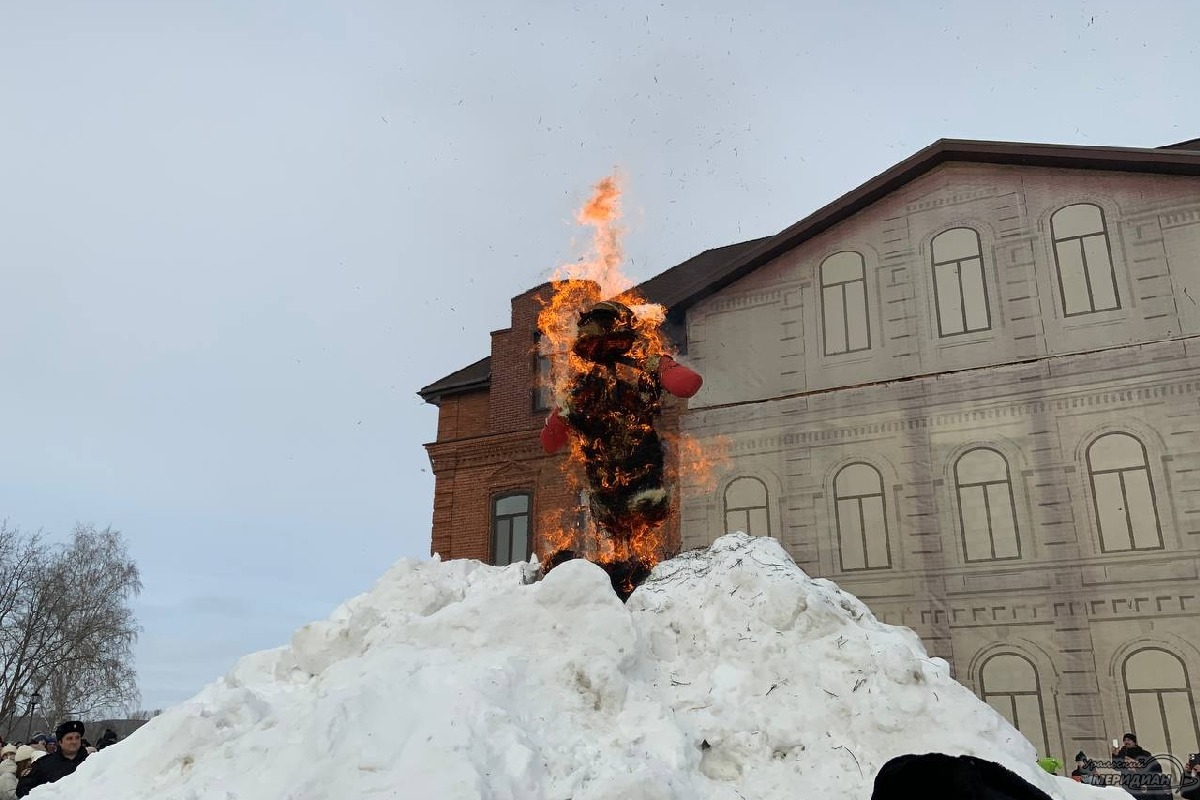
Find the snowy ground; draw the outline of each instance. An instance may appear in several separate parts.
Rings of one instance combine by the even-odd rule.
[[[296,633],[290,646],[245,657],[229,675],[147,724],[127,740],[88,759],[74,777],[36,791],[31,798],[119,798],[123,800],[313,800],[389,798],[523,800],[748,800],[759,798],[869,798],[875,772],[891,756],[912,752],[966,753],[1000,761],[1057,798],[1120,798],[1128,795],[1051,777],[1036,767],[1034,748],[1001,717],[948,676],[945,662],[929,658],[911,630],[880,624],[863,604],[828,581],[809,579],[774,540],[731,533],[705,551],[689,552],[662,564],[624,606],[599,568],[582,561],[565,563],[534,584],[532,566],[491,567],[468,561],[400,561],[371,590]]]

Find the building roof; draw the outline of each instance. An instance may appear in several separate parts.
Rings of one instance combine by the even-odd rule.
[[[649,300],[667,306],[669,319],[679,323],[688,308],[742,278],[782,254],[830,228],[938,166],[952,162],[1200,176],[1200,138],[1155,148],[1130,148],[940,139],[775,235],[708,250],[644,282],[638,288]],[[435,406],[443,395],[486,388],[490,379],[490,358],[485,358],[419,390],[418,395]]]
[[[938,166],[952,162],[1184,175],[1200,175],[1200,151],[1184,149],[1187,142],[1164,148],[1132,148],[1081,146],[941,139],[758,245],[744,252],[715,273],[711,282],[680,299],[672,309],[673,314],[681,314],[689,307],[724,288],[782,254],[830,228]]]
[[[1178,143],[1161,146],[1159,149],[1175,149],[1196,150],[1200,150],[1200,138],[1196,138],[1194,139],[1186,140]]]
[[[490,356],[487,356],[420,389],[418,393],[426,402],[437,405],[442,396],[465,393],[486,388],[490,382]]]
[[[707,250],[633,288],[643,297],[670,309],[681,298],[689,295],[712,280],[714,275],[718,275],[727,263],[744,251],[770,237],[763,238]],[[490,383],[490,355],[417,391],[426,402],[437,405],[442,397],[486,389]]]

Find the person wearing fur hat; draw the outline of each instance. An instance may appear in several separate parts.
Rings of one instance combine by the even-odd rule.
[[[36,749],[29,745],[20,745],[14,755],[14,763],[16,767],[15,775],[18,780],[29,772],[36,757],[44,756],[44,752]]]
[[[5,744],[0,750],[0,761],[13,759],[17,750],[17,746],[12,744]]]
[[[6,758],[0,761],[0,800],[16,800],[16,790],[18,782],[16,761],[11,758]]]
[[[86,759],[88,752],[82,745],[84,726],[80,721],[72,720],[61,723],[54,732],[58,743],[57,750],[36,761],[27,774],[19,779],[16,797],[24,797],[37,786],[57,781],[73,773],[80,763]]]

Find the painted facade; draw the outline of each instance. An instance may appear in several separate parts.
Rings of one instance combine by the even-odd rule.
[[[942,165],[693,306],[687,313],[688,358],[707,378],[681,425],[701,441],[723,441],[728,454],[715,495],[683,489],[683,547],[704,545],[731,528],[779,538],[810,574],[830,578],[865,600],[884,621],[913,627],[962,681],[1009,718],[1042,751],[1069,761],[1077,750],[1103,757],[1112,738],[1134,729],[1146,748],[1183,757],[1200,749],[1194,683],[1200,675],[1200,339],[1200,178],[970,164]]]
[[[667,306],[689,363],[705,375],[705,389],[666,418],[721,454],[716,491],[684,484],[670,534],[685,548],[705,545],[730,529],[777,537],[810,574],[835,581],[867,602],[882,620],[914,628],[931,653],[949,660],[957,678],[1010,719],[1041,752],[1069,762],[1078,750],[1104,758],[1112,738],[1132,729],[1146,748],[1182,758],[1200,749],[1194,682],[1200,679],[1200,189],[1200,140],[1164,149],[1082,148],[943,140],[776,236],[705,253],[643,284],[649,295]],[[535,436],[544,414],[536,399],[535,290],[513,299],[513,327],[493,334],[491,356],[420,391],[440,409],[437,441],[427,445],[436,479],[432,548],[443,555],[506,562],[528,553],[541,515],[571,509],[555,459],[540,454]]]

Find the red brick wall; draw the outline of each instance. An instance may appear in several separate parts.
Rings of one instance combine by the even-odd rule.
[[[439,409],[437,441],[441,442],[461,438],[485,435],[488,431],[489,398],[487,392],[477,392],[472,394],[458,395],[444,398]]]
[[[533,412],[533,405],[535,338],[538,314],[542,306],[539,300],[549,295],[551,286],[544,285],[511,300],[511,326],[507,329],[493,332],[491,336],[491,370],[489,431],[496,432],[541,428],[546,412]]]

